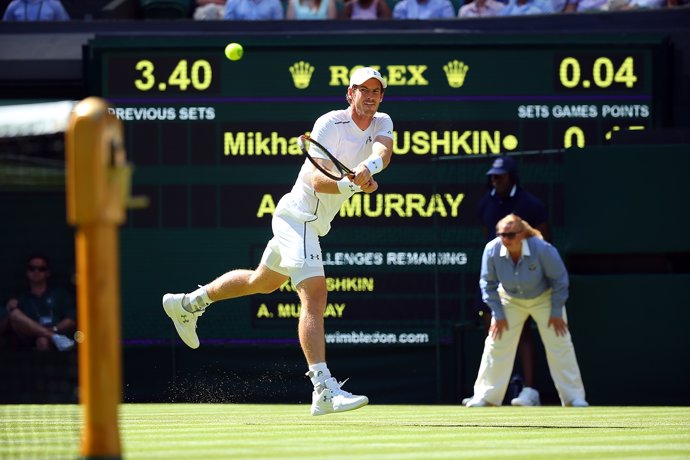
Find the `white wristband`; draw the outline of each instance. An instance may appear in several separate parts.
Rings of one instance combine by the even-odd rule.
[[[337,186],[341,194],[353,195],[352,194],[362,191],[361,187],[355,184],[347,177],[337,181]]]
[[[371,175],[377,174],[383,170],[383,161],[381,157],[374,153],[368,157],[363,163],[367,168],[370,172]]]

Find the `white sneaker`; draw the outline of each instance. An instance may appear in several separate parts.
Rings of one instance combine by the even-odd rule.
[[[587,401],[583,399],[574,399],[570,404],[571,407],[589,407],[589,405]]]
[[[348,411],[360,408],[369,402],[367,396],[354,395],[341,389],[342,385],[348,380],[338,383],[335,378],[331,377],[322,384],[315,388],[312,394],[312,398],[311,415],[317,416],[332,413]]]
[[[466,406],[468,402],[473,398],[470,397],[465,397],[467,398],[463,398],[461,404],[464,406]]]
[[[538,391],[530,387],[524,386],[519,395],[511,400],[511,405],[516,406],[540,406],[540,399]]]
[[[58,334],[53,334],[51,338],[56,348],[60,351],[67,351],[72,350],[75,346],[75,341],[71,339],[64,335]]]
[[[191,313],[184,309],[182,305],[182,300],[186,294],[171,294],[169,293],[164,295],[162,301],[163,307],[166,313],[172,320],[178,334],[185,344],[194,349],[198,348],[200,344],[196,331],[197,323],[197,319],[203,314],[204,310]]]
[[[467,407],[489,407],[493,405],[489,403],[483,399],[479,397],[474,396],[468,400],[464,405]]]

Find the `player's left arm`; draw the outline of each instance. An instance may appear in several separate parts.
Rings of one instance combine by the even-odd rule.
[[[362,186],[372,180],[372,176],[382,171],[389,165],[392,157],[393,139],[389,136],[379,135],[374,138],[372,146],[372,152],[370,156],[357,166],[354,170],[355,175],[353,182],[357,185]]]

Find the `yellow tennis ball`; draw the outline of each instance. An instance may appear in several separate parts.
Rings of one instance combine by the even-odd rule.
[[[243,55],[243,48],[241,44],[235,43],[231,43],[226,46],[225,50],[225,54],[228,59],[232,61],[236,61],[241,59]]]

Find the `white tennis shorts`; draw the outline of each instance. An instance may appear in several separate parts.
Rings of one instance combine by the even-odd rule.
[[[261,259],[261,264],[276,272],[290,277],[292,282],[296,287],[303,280],[317,276],[325,276],[319,238],[316,232],[310,225],[286,213],[281,213],[273,216],[272,223],[273,237],[268,243]]]

